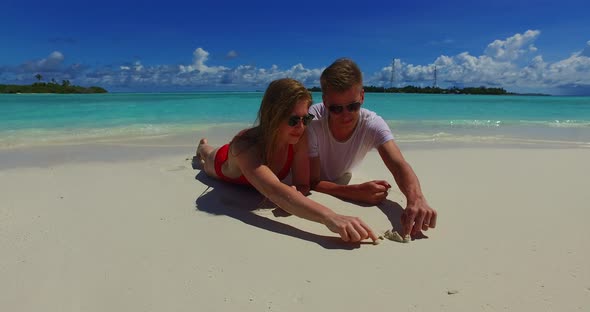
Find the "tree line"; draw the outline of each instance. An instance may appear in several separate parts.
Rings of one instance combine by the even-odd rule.
[[[39,81],[29,85],[10,85],[0,84],[0,93],[8,93],[12,94],[21,93],[51,93],[68,94],[81,93],[85,94],[92,93],[107,93],[107,91],[103,88],[95,86],[87,87],[72,85],[69,80],[62,80],[61,84],[53,79],[48,82],[42,82],[42,75],[36,74],[34,77]]]

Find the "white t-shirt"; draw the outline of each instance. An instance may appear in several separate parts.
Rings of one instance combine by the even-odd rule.
[[[386,142],[394,139],[393,135],[390,129],[383,119],[375,113],[361,107],[359,121],[352,135],[346,142],[340,142],[335,139],[329,129],[328,122],[328,112],[322,102],[311,106],[308,112],[316,117],[308,127],[309,147],[309,156],[312,158],[320,156],[320,180],[334,181],[358,165],[369,151],[373,148],[377,148]]]

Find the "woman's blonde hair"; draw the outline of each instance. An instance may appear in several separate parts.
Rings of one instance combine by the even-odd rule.
[[[311,94],[299,81],[289,78],[283,78],[271,82],[267,88],[263,97],[257,118],[256,126],[248,130],[236,138],[250,142],[258,146],[261,152],[261,156],[264,164],[269,165],[274,153],[274,147],[278,146],[277,142],[279,126],[290,117],[296,104],[303,100],[307,102],[308,109],[312,102],[312,98]]]

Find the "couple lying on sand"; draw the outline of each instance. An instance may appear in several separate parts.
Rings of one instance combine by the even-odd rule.
[[[312,97],[308,90],[298,81],[286,78],[272,81],[266,90],[258,113],[258,126],[239,132],[230,143],[218,148],[209,145],[206,139],[201,139],[196,155],[201,161],[207,175],[227,182],[251,185],[285,211],[300,217],[323,224],[331,231],[339,234],[343,241],[356,242],[369,238],[376,242],[378,238],[370,227],[359,218],[337,214],[329,208],[304,196],[312,190],[351,200],[372,204],[377,204],[385,199],[391,186],[385,181],[379,180],[350,185],[334,184],[337,179],[349,174],[350,170],[361,161],[369,150],[376,148],[407,200],[407,205],[401,217],[404,235],[418,235],[421,231],[436,227],[436,211],[429,206],[422,193],[418,179],[411,167],[405,160],[395,142],[388,126],[383,119],[373,112],[363,108],[364,94],[361,71],[353,61],[348,59],[339,59],[324,70],[320,78],[323,103],[312,105]],[[292,172],[292,187],[280,181]]]

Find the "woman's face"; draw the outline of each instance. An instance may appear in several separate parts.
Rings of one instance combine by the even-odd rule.
[[[283,120],[279,129],[279,141],[284,142],[288,144],[296,144],[299,140],[305,131],[305,127],[303,119],[299,118],[294,126],[289,125],[289,119],[295,119],[298,117],[306,117],[308,114],[308,100],[300,100],[295,106],[293,110],[287,119]]]

